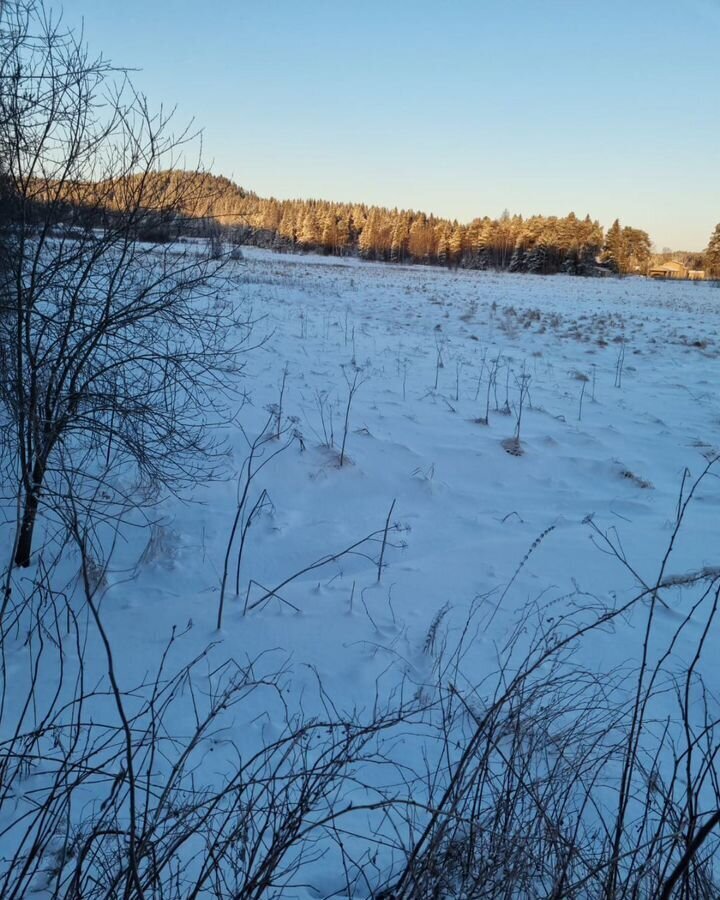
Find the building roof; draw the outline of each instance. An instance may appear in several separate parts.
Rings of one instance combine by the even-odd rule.
[[[653,273],[669,272],[678,273],[687,273],[688,271],[687,267],[678,261],[672,260],[652,267],[650,271]]]

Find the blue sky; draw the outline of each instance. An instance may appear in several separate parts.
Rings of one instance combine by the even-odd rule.
[[[63,6],[67,24],[84,22],[87,41],[118,64],[138,68],[135,80],[152,102],[178,106],[179,121],[192,117],[204,130],[204,155],[214,170],[263,195],[357,201],[425,210],[464,221],[503,212],[592,215],[608,226],[614,218],[647,230],[658,248],[704,249],[720,212],[720,0],[599,0],[488,0],[327,2],[323,0],[174,0],[66,0]]]

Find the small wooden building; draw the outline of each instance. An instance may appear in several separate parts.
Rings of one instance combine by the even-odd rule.
[[[689,269],[683,264],[673,259],[649,269],[649,277],[657,279],[690,280],[704,280],[705,274],[704,270],[693,270]]]
[[[689,270],[682,263],[672,260],[659,265],[650,269],[649,274],[651,278],[660,279],[687,279]]]

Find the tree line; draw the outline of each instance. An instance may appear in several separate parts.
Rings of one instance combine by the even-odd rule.
[[[650,259],[650,239],[645,231],[615,224],[606,235],[599,221],[571,213],[563,217],[534,215],[528,218],[505,211],[499,218],[479,217],[466,224],[419,211],[316,200],[282,200],[258,197],[226,178],[203,173],[171,170],[143,176],[142,197],[151,197],[138,237],[157,241],[177,239],[180,235],[222,233],[239,241],[281,251],[314,251],[336,256],[356,255],[369,260],[551,274],[591,275],[601,272],[600,266],[622,274],[646,269]],[[64,185],[62,220],[86,227],[102,226],[130,205],[136,205],[137,178],[122,181]],[[35,196],[41,205],[51,194],[58,201],[56,186],[38,183]],[[153,217],[152,208],[162,211]]]
[[[138,218],[138,238],[155,242],[168,242],[184,235],[221,236],[231,240],[285,252],[315,252],[339,256],[359,256],[369,260],[546,274],[596,275],[605,273],[646,275],[652,266],[675,258],[691,269],[707,269],[709,277],[720,277],[720,225],[716,229],[705,252],[654,252],[647,231],[614,221],[607,231],[588,215],[582,218],[571,212],[564,217],[511,215],[507,210],[498,218],[479,217],[466,224],[419,211],[319,200],[283,200],[264,198],[247,191],[226,177],[171,169],[138,176],[63,184],[60,196],[56,185],[38,181],[32,193],[40,207],[52,200],[59,220],[86,228],[105,227],[129,208],[138,209],[141,196],[144,214]]]

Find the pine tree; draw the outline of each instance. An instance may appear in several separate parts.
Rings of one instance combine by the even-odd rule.
[[[473,244],[473,254],[476,259],[476,264],[480,269],[485,270],[491,265],[492,253],[494,224],[489,217],[485,217],[479,221],[478,226]]]
[[[379,217],[377,208],[373,207],[365,223],[358,240],[358,247],[362,256],[369,259],[376,258],[378,243]]]
[[[623,241],[623,233],[618,219],[616,219],[607,233],[603,247],[602,260],[605,263],[616,273],[621,274],[625,271],[625,265]]]
[[[627,226],[622,229],[622,240],[624,256],[624,270],[628,272],[636,272],[642,274],[647,274],[651,256],[651,243],[647,232]]]
[[[449,251],[450,257],[454,265],[459,265],[462,259],[464,244],[464,235],[463,228],[455,221],[453,224],[453,230],[449,239]]]
[[[450,252],[449,241],[450,243],[450,227],[446,224],[441,224],[437,231],[437,257],[439,264],[444,265],[449,262]]]
[[[419,215],[414,220],[410,228],[408,246],[408,251],[412,258],[417,261],[427,261],[430,251],[430,245],[429,228],[425,216]]]
[[[342,255],[350,249],[351,241],[350,231],[348,219],[345,215],[340,215],[337,221],[337,243],[339,255]]]
[[[325,211],[322,221],[322,225],[321,242],[326,253],[335,253],[337,249],[337,245],[338,235],[336,217],[331,208]]]
[[[708,246],[705,255],[705,263],[708,277],[715,278],[720,278],[720,222],[715,228],[713,233],[710,238]]]
[[[299,237],[299,241],[304,245],[310,247],[320,244],[321,233],[315,212],[311,207],[307,211],[304,217]]]
[[[282,215],[279,226],[279,235],[283,240],[288,242],[293,246],[297,243],[298,239],[297,218],[297,212],[295,206],[287,202],[284,206]]]
[[[280,208],[275,200],[268,200],[261,206],[262,218],[261,229],[269,231],[277,231],[280,225],[281,217]]]
[[[405,255],[407,250],[410,231],[406,217],[398,217],[393,226],[390,253],[390,257],[392,261],[404,261]]]

